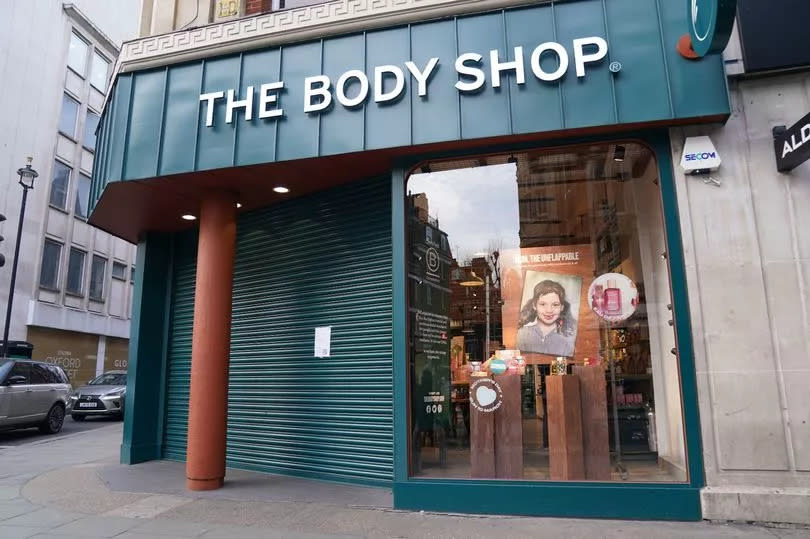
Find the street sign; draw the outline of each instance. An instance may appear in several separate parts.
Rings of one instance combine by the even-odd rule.
[[[810,158],[810,114],[808,114],[794,125],[787,129],[782,126],[774,128],[773,132],[774,136],[774,145],[777,164],[777,170],[780,172],[787,172],[792,170]]]

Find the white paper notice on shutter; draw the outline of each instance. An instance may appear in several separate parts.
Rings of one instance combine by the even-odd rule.
[[[326,327],[315,327],[314,350],[314,355],[319,358],[330,357],[331,339],[331,326]]]

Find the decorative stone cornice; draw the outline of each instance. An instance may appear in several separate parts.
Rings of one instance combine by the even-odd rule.
[[[116,68],[116,74],[177,63],[202,58],[287,43],[304,41],[328,36],[476,12],[489,11],[511,6],[544,3],[549,0],[337,0],[314,5],[242,18],[191,29],[137,39],[123,44]]]

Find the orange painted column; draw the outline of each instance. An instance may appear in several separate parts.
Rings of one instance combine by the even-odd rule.
[[[236,233],[236,212],[234,195],[226,192],[210,192],[204,196],[200,206],[198,247],[193,330],[187,450],[186,485],[189,490],[213,490],[223,486],[225,472],[226,428],[230,335],[232,306],[232,288]]]

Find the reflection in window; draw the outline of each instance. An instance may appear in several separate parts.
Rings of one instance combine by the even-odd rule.
[[[57,287],[62,245],[47,238],[44,242],[43,253],[40,277],[40,286],[51,289],[56,289]]]
[[[83,278],[84,264],[86,253],[71,246],[68,263],[68,269],[66,287],[67,292],[78,295],[83,295]]]
[[[687,480],[679,372],[676,359],[670,352],[676,343],[666,305],[671,304],[668,266],[659,255],[666,249],[656,163],[652,152],[638,144],[600,144],[481,157],[456,162],[431,162],[408,179],[409,296],[412,475],[426,477],[591,481],[683,481]]]
[[[68,53],[68,66],[78,74],[83,76],[85,75],[88,49],[88,43],[76,34],[72,32]]]
[[[102,56],[97,52],[94,51],[92,60],[91,69],[90,81],[93,87],[94,87],[101,92],[105,92],[109,67],[109,61]]]
[[[59,130],[60,132],[73,138],[76,136],[76,126],[79,108],[79,102],[74,99],[67,94],[63,94],[63,98],[59,124]]]
[[[86,117],[84,127],[84,133],[82,141],[84,147],[92,151],[95,151],[96,145],[96,132],[100,117],[100,116],[88,110]]]
[[[62,209],[66,208],[67,195],[69,187],[71,169],[67,166],[59,162],[55,162],[53,171],[53,175],[50,188],[49,204],[53,206]]]
[[[75,209],[75,214],[77,217],[86,218],[89,214],[89,200],[91,184],[91,178],[80,173],[76,194]]]

